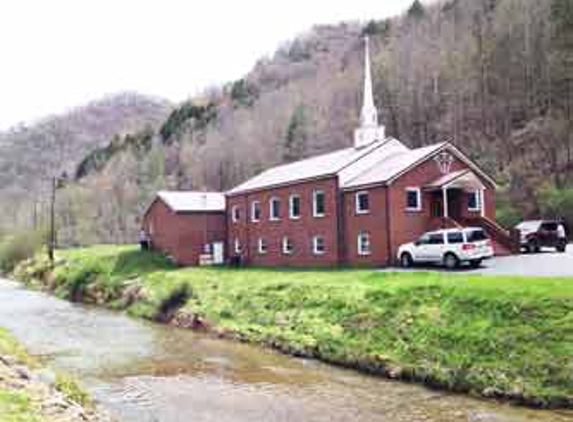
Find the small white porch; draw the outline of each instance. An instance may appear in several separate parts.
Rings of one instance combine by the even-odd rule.
[[[463,219],[467,212],[476,213],[483,218],[486,218],[485,196],[486,186],[475,173],[468,169],[449,173],[426,185],[424,189],[432,195],[432,217],[438,218],[458,220]],[[469,195],[476,195],[468,202]]]

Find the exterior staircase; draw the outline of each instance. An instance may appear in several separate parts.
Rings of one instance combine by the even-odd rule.
[[[480,217],[478,218],[464,219],[462,223],[466,226],[483,228],[490,237],[492,241],[496,256],[504,256],[516,254],[520,252],[520,236],[519,231],[513,230],[507,230],[494,221],[486,217]]]

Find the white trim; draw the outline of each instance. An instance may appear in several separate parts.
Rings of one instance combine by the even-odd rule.
[[[413,212],[419,212],[423,210],[422,197],[422,192],[421,188],[417,187],[409,187],[405,189],[406,195],[406,211]],[[417,207],[409,207],[408,202],[408,194],[412,192],[415,192],[417,196]]]
[[[240,220],[240,208],[238,205],[234,205],[231,209],[231,218],[233,223],[238,223]]]
[[[241,243],[239,238],[235,238],[234,241],[234,253],[237,254],[241,254],[242,252],[242,248]]]
[[[280,202],[281,204],[280,198],[276,197],[271,197],[269,200],[269,220],[272,221],[279,221],[280,219]],[[278,203],[278,216],[273,215],[274,213],[273,207],[273,203]]]
[[[251,202],[251,222],[260,222],[262,213],[261,204],[259,200]],[[255,218],[255,209],[258,205],[259,217],[257,218]]]
[[[323,190],[314,190],[313,193],[313,217],[317,218],[321,217],[325,217],[326,213],[326,192]],[[322,194],[324,199],[324,203],[323,204],[324,208],[324,212],[322,213],[318,213],[317,210],[317,195]]]
[[[468,192],[468,211],[471,212],[478,212],[482,210],[482,205],[481,190],[475,190]],[[475,207],[471,207],[469,201],[470,195],[474,195],[475,197],[475,202],[476,206]]]
[[[313,254],[316,255],[324,255],[326,252],[326,244],[324,236],[314,236],[312,239],[312,246]],[[318,250],[318,240],[321,239],[323,244],[323,250],[321,251]]]
[[[371,250],[371,236],[369,232],[364,231],[359,233],[357,237],[357,251],[359,256],[367,256],[371,255],[372,251]],[[364,248],[363,239],[366,238],[367,240],[367,249]]]
[[[264,238],[259,238],[257,242],[257,248],[258,254],[263,255],[267,253],[268,251],[266,242]]]
[[[363,191],[365,190],[361,191],[360,191],[355,194],[355,211],[357,215],[362,215],[371,213],[370,212],[370,198],[369,191]],[[368,209],[364,210],[360,209],[360,204],[359,197],[363,195],[366,195],[368,199]]]
[[[291,194],[289,197],[289,218],[295,220],[297,220],[301,218],[301,209],[302,203],[301,196],[298,194]],[[299,203],[298,215],[296,216],[293,215],[293,201],[296,197],[297,198]]]
[[[282,239],[282,253],[285,255],[291,255],[294,251],[294,245],[289,237],[285,236]],[[290,245],[290,251],[289,248],[289,243]]]

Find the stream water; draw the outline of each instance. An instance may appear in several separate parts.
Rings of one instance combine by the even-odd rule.
[[[134,320],[120,314],[88,306],[72,304],[38,292],[29,291],[10,281],[0,280],[0,326],[7,328],[34,354],[44,357],[51,367],[74,374],[102,406],[119,419],[126,422],[212,422],[343,421],[433,422],[468,421],[523,422],[528,421],[549,422],[573,421],[573,413],[531,410],[434,391],[415,385],[388,381],[312,361],[292,358],[252,346],[216,339],[189,331]]]

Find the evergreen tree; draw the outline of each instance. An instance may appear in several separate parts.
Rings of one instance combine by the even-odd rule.
[[[307,120],[304,106],[300,105],[296,107],[289,124],[287,128],[283,151],[283,162],[291,162],[303,158],[306,152],[308,138],[307,127]]]
[[[408,11],[408,17],[419,19],[423,17],[425,14],[425,9],[421,2],[419,0],[415,0],[413,4],[411,6]]]

